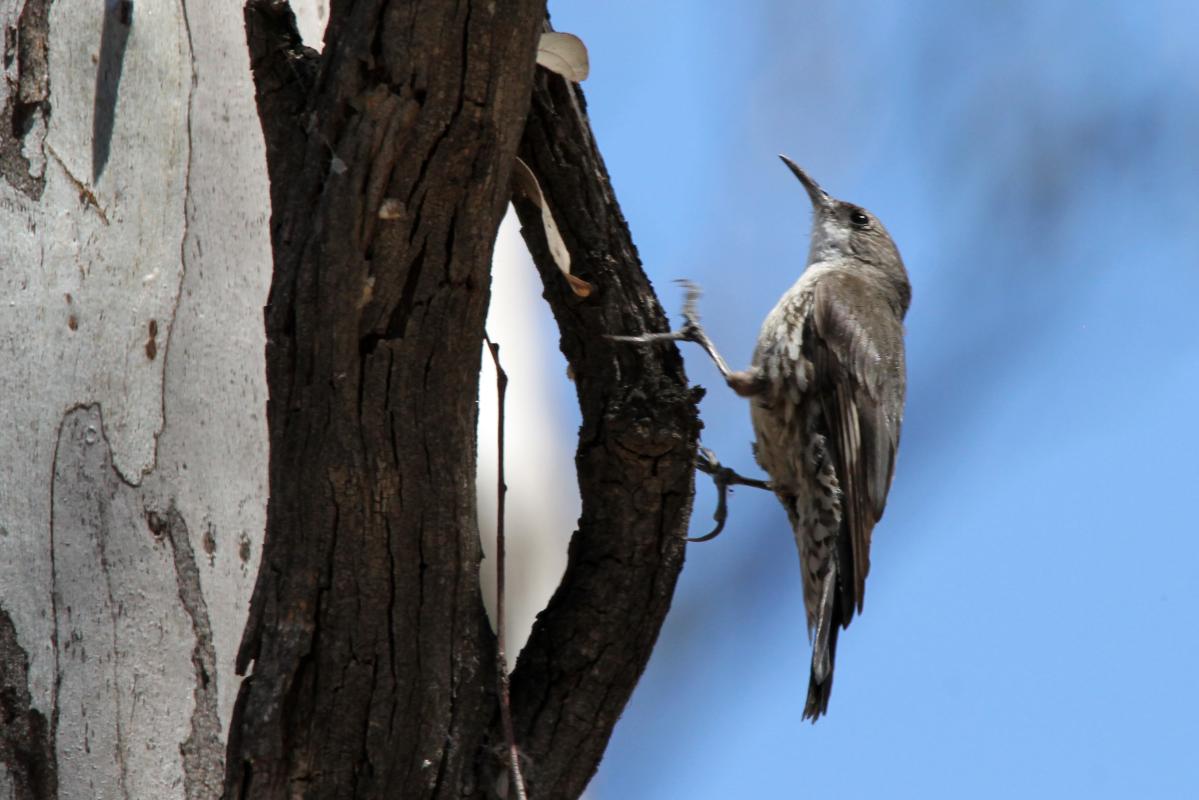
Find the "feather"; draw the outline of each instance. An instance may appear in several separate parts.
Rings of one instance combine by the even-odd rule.
[[[819,398],[835,470],[843,497],[843,517],[848,538],[848,563],[841,562],[843,591],[848,596],[841,625],[847,625],[855,610],[862,610],[872,531],[883,510],[892,475],[903,402],[902,323],[887,315],[860,314],[858,309],[879,303],[869,282],[849,272],[827,271],[815,282],[811,314],[807,318],[804,340],[806,353],[814,365],[813,390]]]

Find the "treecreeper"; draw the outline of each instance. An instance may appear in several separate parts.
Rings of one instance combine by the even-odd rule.
[[[894,470],[902,419],[906,384],[903,322],[910,303],[911,287],[902,259],[884,225],[865,208],[831,197],[793,161],[780,156],[806,190],[814,211],[807,267],[764,320],[749,369],[731,372],[700,326],[695,309],[696,290],[692,288],[685,313],[686,325],[678,332],[619,338],[631,341],[689,340],[701,344],[713,359],[731,389],[750,400],[757,461],[770,477],[770,487],[786,510],[798,546],[812,661],[804,718],[815,720],[828,710],[838,634],[862,610],[872,532],[883,513]]]

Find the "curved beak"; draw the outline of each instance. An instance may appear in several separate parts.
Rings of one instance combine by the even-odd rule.
[[[801,168],[793,161],[784,155],[780,154],[780,158],[799,180],[806,190],[815,210],[819,210],[831,204],[831,197]]]

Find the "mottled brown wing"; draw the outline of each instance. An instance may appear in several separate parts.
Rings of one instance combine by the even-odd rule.
[[[805,350],[814,367],[814,389],[820,400],[843,500],[843,540],[838,542],[844,614],[843,624],[847,624],[855,609],[862,611],[872,529],[882,515],[891,481],[901,427],[905,380],[902,321],[883,296],[862,279],[844,272],[823,276],[814,289],[814,303],[804,336]]]

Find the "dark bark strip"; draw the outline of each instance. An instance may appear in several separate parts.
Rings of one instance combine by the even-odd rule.
[[[118,0],[104,4],[93,104],[92,149],[92,181],[98,182],[108,161],[115,122],[116,109],[124,58],[133,23],[133,0]]]
[[[544,1],[480,2],[369,0],[334,2],[322,55],[302,51],[285,4],[256,0],[247,5],[247,31],[271,179],[274,278],[266,314],[270,470],[267,533],[238,669],[252,671],[239,696],[230,734],[226,787],[230,798],[463,797],[486,791],[475,782],[495,708],[493,642],[478,589],[479,544],[474,493],[477,384],[493,242],[507,200],[509,172],[527,114]]]
[[[586,119],[582,91],[555,75],[540,70],[520,153],[536,174],[573,257],[574,271],[598,289],[584,301],[573,295],[548,254],[537,208],[526,201],[517,203],[525,238],[533,253],[561,333],[561,347],[572,368],[583,417],[576,460],[582,500],[580,527],[572,540],[564,580],[536,624],[512,677],[512,704],[532,798],[571,798],[579,796],[597,767],[612,730],[647,663],[669,606],[682,564],[693,489],[694,459],[700,426],[696,409],[701,390],[688,388],[680,355],[674,346],[633,346],[608,342],[603,336],[667,329],[667,322],[641,266]]]
[[[6,611],[0,608],[0,762],[7,773],[14,800],[48,800],[57,796],[57,767],[54,746],[47,718],[32,706],[28,685],[28,657],[19,644],[14,623]]]

